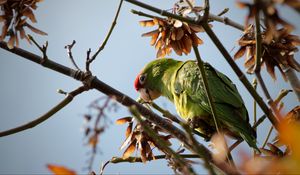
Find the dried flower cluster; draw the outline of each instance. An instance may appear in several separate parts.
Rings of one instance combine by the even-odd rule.
[[[288,32],[291,32],[294,27],[280,17],[276,8],[277,3],[278,4],[285,4],[290,6],[294,8],[299,8],[300,6],[300,1],[298,0],[271,0],[267,1],[257,1],[254,3],[237,2],[237,5],[242,8],[248,8],[249,12],[246,18],[246,26],[248,25],[250,20],[254,18],[256,13],[262,12],[263,14],[264,23],[266,28],[265,37],[265,42],[269,43],[275,38],[279,37],[280,33],[279,34],[277,29],[276,31],[277,26],[280,25],[285,28]]]
[[[126,147],[127,146],[123,154],[123,160],[131,156],[136,150],[140,150],[140,153],[141,159],[144,163],[148,160],[155,160],[154,153],[153,155],[152,149],[156,147],[162,151],[163,151],[156,143],[152,138],[148,136],[148,134],[144,131],[142,126],[140,124],[136,124],[133,128],[133,124],[134,120],[132,117],[123,117],[125,118],[121,118],[116,121],[117,124],[123,124],[128,123],[128,126],[126,130],[126,138],[120,149],[122,149]],[[148,125],[156,132],[157,136],[158,136],[166,141],[170,146],[171,144],[172,143],[168,140],[172,137],[169,135],[162,135],[158,133],[162,131],[160,129],[149,122],[145,121],[147,125]]]
[[[192,45],[198,46],[204,42],[195,34],[205,30],[200,26],[190,24],[173,19],[169,18],[158,18],[156,17],[150,20],[140,21],[140,25],[146,27],[151,27],[157,25],[158,27],[157,29],[149,32],[142,35],[143,36],[152,37],[150,45],[155,47],[158,51],[156,57],[160,58],[170,54],[173,48],[176,54],[181,56],[183,53],[187,55],[191,52]]]
[[[294,54],[298,51],[297,46],[300,45],[300,40],[298,36],[289,34],[288,30],[284,29],[277,30],[278,35],[277,39],[274,38],[271,42],[265,41],[266,32],[262,32],[262,52],[261,65],[265,64],[268,72],[275,81],[276,78],[274,68],[278,67],[285,80],[286,78],[285,73],[282,69],[289,67],[299,72],[300,70],[300,66],[298,62],[294,58]],[[256,45],[255,37],[254,28],[251,24],[244,32],[244,35],[239,39],[238,44],[241,46],[234,56],[235,60],[241,57],[246,53],[245,67],[246,67],[248,73],[252,73],[254,72],[256,56],[255,55],[256,48],[255,43]]]
[[[2,32],[0,37],[0,41],[3,41],[8,35],[9,39],[7,44],[10,49],[14,47],[19,45],[19,35],[21,39],[26,39],[30,44],[30,41],[26,34],[24,27],[25,29],[25,27],[29,28],[32,32],[42,35],[47,35],[46,33],[36,28],[29,24],[27,19],[29,19],[32,23],[36,23],[37,21],[33,12],[33,10],[37,9],[37,3],[43,1],[41,0],[0,0],[0,7],[2,12],[0,15],[0,22],[4,24],[2,28]]]

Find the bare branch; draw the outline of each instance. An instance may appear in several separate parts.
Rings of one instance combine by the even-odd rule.
[[[90,57],[91,49],[90,47],[88,51],[87,50],[86,64],[86,72],[90,72],[90,65],[92,61],[90,61]]]
[[[150,102],[152,103],[149,103],[149,105],[158,111],[165,117],[181,125],[182,121],[181,121],[174,115],[169,112],[169,111],[162,108],[155,103],[154,102]],[[193,130],[192,129],[193,133],[205,139],[206,141],[210,139],[209,138],[207,135],[203,134],[198,131],[194,129]]]
[[[78,70],[80,70],[80,69],[77,65],[73,57],[72,51],[71,50],[75,44],[76,42],[74,39],[73,42],[69,45],[67,45],[63,48],[67,49],[68,56],[70,59],[74,67]]]
[[[48,119],[67,105],[73,100],[75,96],[87,90],[89,90],[84,86],[82,86],[67,94],[65,98],[58,104],[51,109],[49,111],[38,118],[26,124],[10,129],[9,130],[0,132],[0,137],[11,135],[25,130],[30,129],[40,124]]]
[[[209,21],[216,21],[224,24],[227,25],[231,26],[241,31],[244,31],[244,26],[232,20],[227,17],[223,17],[219,16],[220,14],[217,15],[213,14],[210,13],[208,19],[209,17]],[[151,18],[155,18],[162,19],[162,18],[157,16],[151,15],[140,11],[132,10],[131,11],[132,13],[140,16],[143,16]]]
[[[120,157],[114,157],[108,162],[113,163],[120,163],[127,162],[129,163],[142,162],[142,161],[141,157],[129,157],[125,159]],[[196,154],[180,154],[179,153],[180,157],[185,158],[200,158],[202,157],[198,157],[200,156]],[[154,160],[162,159],[166,159],[167,157],[167,155],[158,155],[153,157],[155,158]]]
[[[272,126],[271,126],[268,133],[266,138],[262,146],[262,148],[264,148],[268,142],[270,136],[272,132],[274,127]]]
[[[41,60],[41,64],[42,64],[46,61],[47,61],[48,58],[47,55],[48,42],[46,40],[46,43],[41,47],[34,39],[31,35],[28,35],[29,40],[31,40],[36,46],[36,47],[40,48],[39,49],[43,54],[43,59]]]
[[[99,53],[103,50],[108,40],[109,39],[116,24],[118,16],[119,16],[119,14],[123,1],[124,0],[120,0],[120,2],[115,16],[110,28],[108,33],[101,46],[100,46],[96,52],[89,61],[90,63],[94,61]]]

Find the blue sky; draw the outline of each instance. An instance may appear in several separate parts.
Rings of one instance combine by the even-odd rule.
[[[32,129],[0,139],[0,174],[34,174],[49,173],[45,164],[52,163],[66,166],[80,173],[85,173],[90,149],[86,144],[82,130],[84,121],[82,116],[88,112],[88,106],[90,102],[104,95],[94,90],[92,90],[76,97],[73,102],[42,124]],[[80,67],[84,68],[86,52],[90,47],[94,52],[106,35],[116,11],[119,1],[91,0],[87,1],[55,0],[47,0],[38,4],[39,8],[35,12],[38,22],[35,26],[49,34],[45,37],[32,34],[39,43],[49,41],[48,54],[49,58],[64,65],[71,66],[64,48],[65,44],[70,44],[73,39],[77,42],[73,49],[73,55]],[[0,108],[1,114],[0,131],[5,130],[32,120],[44,113],[64,98],[61,94],[56,93],[57,88],[67,91],[71,91],[82,84],[68,77],[46,69],[40,66],[0,49],[0,78],[1,82],[0,101]],[[138,21],[146,19],[129,13],[131,9],[146,11],[124,2],[116,27],[104,50],[100,54],[91,67],[93,74],[106,83],[135,99],[139,96],[133,87],[133,82],[137,74],[144,65],[155,58],[156,53],[153,47],[149,46],[150,38],[141,38],[141,34],[152,29],[139,26]],[[98,173],[102,162],[109,160],[113,156],[121,156],[123,151],[118,150],[124,139],[125,126],[115,125],[114,120],[128,115],[127,109],[121,106],[118,112],[109,114],[111,124],[100,137],[99,150],[93,169]],[[228,75],[237,86],[245,102],[251,117],[252,113],[252,99],[222,56],[204,32],[198,35],[203,39],[205,44],[199,47],[202,57],[220,71]],[[134,164],[126,163],[110,165],[106,168],[106,173],[139,174],[173,173],[168,167],[166,161],[153,161],[146,164],[138,163]],[[237,49],[236,41],[241,35],[240,31],[218,23],[213,23],[213,29],[230,52],[232,56]],[[223,1],[211,0],[211,12],[216,14],[227,7],[231,10],[225,15],[242,24],[246,14],[246,10],[236,8],[233,0]],[[277,71],[278,78],[276,82],[268,78],[265,80],[273,97],[277,95],[281,88],[289,88],[288,84],[283,81]],[[281,12],[285,19],[296,25],[297,30],[293,33],[299,35],[299,25],[294,21],[299,21],[299,16],[289,8],[283,8]],[[175,1],[148,1],[143,1],[164,9],[169,9]],[[296,95],[290,94],[285,99],[287,111],[297,104]],[[267,133],[269,125],[267,121],[258,130],[260,137],[257,141],[261,144]],[[20,47],[41,55],[37,48],[22,41]],[[175,113],[173,106],[163,98],[158,100],[159,103]],[[183,60],[194,59],[194,55],[179,57],[173,54],[169,57]],[[249,150],[245,143],[241,145],[238,150]],[[198,172],[206,172],[200,165],[195,166]],[[237,62],[243,70],[243,59]],[[253,76],[247,75],[248,79],[252,82]],[[299,63],[299,52],[296,56]],[[265,70],[262,75],[266,75]]]

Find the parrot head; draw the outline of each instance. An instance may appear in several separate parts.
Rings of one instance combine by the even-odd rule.
[[[140,97],[146,102],[150,102],[161,96],[163,92],[164,82],[164,76],[166,72],[172,65],[173,64],[177,63],[177,61],[172,59],[162,58],[161,59],[157,59],[147,64],[137,76],[134,82],[134,88],[140,93]]]
[[[139,73],[134,82],[134,86],[137,92],[138,91],[140,93],[140,97],[146,102],[150,102],[154,100],[160,96],[162,94],[155,88],[151,88],[151,78],[153,77],[149,77],[152,75],[146,73],[145,71],[141,71],[143,72]]]

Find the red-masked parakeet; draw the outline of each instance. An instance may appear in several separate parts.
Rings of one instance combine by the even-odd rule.
[[[196,61],[189,60],[184,62],[171,59],[164,58],[162,59],[157,59],[147,64],[135,79],[134,85],[135,89],[139,92],[141,97],[144,101],[149,102],[161,96],[163,96],[170,100],[174,104],[179,115],[183,118],[190,122],[193,127],[210,138],[216,131],[211,109],[209,105],[201,78],[200,71]],[[211,92],[216,110],[216,117],[220,130],[237,139],[243,138],[251,147],[257,149],[256,142],[256,133],[250,125],[249,120],[248,113],[243,101],[236,87],[228,77],[215,69],[209,63],[204,63],[205,70],[208,81],[208,85]]]

